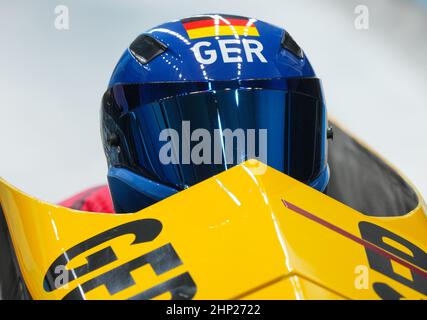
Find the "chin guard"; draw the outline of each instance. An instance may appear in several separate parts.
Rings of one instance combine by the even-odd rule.
[[[151,180],[124,168],[119,168],[111,167],[108,172],[108,179],[110,190],[112,196],[115,212],[120,213],[136,212],[142,209],[166,198],[178,192],[178,190]]]

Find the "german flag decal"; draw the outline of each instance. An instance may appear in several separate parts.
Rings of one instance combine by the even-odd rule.
[[[223,15],[204,15],[202,16],[197,16],[188,18],[181,20],[185,29],[187,32],[189,39],[195,39],[208,37],[227,36],[260,36],[254,22],[257,20],[239,16]]]

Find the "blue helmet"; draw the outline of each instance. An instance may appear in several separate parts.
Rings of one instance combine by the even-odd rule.
[[[220,14],[205,14],[168,22],[151,29],[137,37],[124,52],[115,68],[102,102],[101,116],[103,144],[108,163],[108,181],[116,212],[133,212],[152,204],[251,158],[255,158],[321,191],[326,188],[329,178],[327,159],[327,118],[321,84],[304,52],[284,29],[252,18]]]

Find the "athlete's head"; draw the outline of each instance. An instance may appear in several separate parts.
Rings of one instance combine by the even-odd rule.
[[[117,212],[132,212],[154,203],[251,158],[255,158],[321,191],[325,190],[329,177],[327,162],[327,116],[321,85],[303,51],[284,29],[255,19],[219,14],[206,14],[169,22],[151,29],[137,37],[124,52],[114,71],[102,103],[102,138],[109,166],[108,179],[115,208]]]

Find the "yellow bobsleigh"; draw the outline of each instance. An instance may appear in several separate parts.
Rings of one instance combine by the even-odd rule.
[[[261,174],[255,169],[260,165],[255,161],[248,161],[138,212],[127,214],[105,214],[79,211],[43,202],[23,193],[0,179],[1,229],[1,296],[5,299],[319,299],[423,299],[427,297],[427,222],[425,205],[421,196],[408,181],[383,160],[335,124],[335,139],[329,149],[331,180],[326,194],[317,191],[270,167]]]

